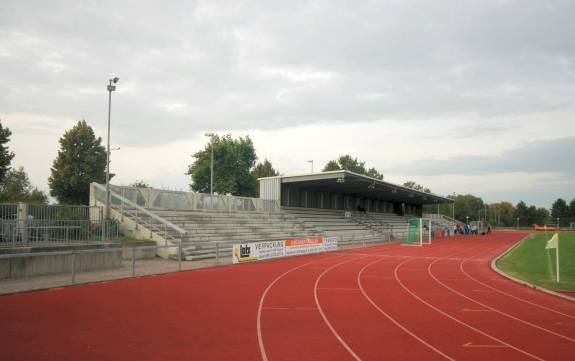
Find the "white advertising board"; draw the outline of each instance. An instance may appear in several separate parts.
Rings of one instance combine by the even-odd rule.
[[[232,260],[234,264],[257,261],[290,256],[318,253],[337,250],[337,237],[313,237],[311,238],[304,238],[283,240],[271,241],[253,242],[237,243],[233,245]]]

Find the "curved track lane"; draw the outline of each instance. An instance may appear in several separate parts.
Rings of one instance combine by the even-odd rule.
[[[436,240],[428,247],[404,247],[397,244],[356,249],[235,266],[222,267],[0,297],[0,355],[7,360],[111,360],[144,361],[165,360],[182,361],[192,359],[222,361],[331,360],[335,361],[418,360],[575,360],[575,302],[553,296],[516,283],[491,270],[491,260],[528,234],[497,232],[489,236],[462,236]]]

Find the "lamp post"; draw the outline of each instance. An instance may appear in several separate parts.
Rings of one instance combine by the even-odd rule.
[[[517,220],[517,229],[519,229],[519,222],[520,218],[518,216],[516,220]]]
[[[205,136],[210,137],[211,160],[210,173],[211,171],[210,180],[210,195],[213,195],[213,182],[214,166],[214,162],[213,143],[213,139],[215,135],[214,133],[206,133]]]
[[[561,229],[560,228],[560,217],[557,217],[557,230]]]
[[[311,164],[311,172],[313,175],[314,170],[313,172],[313,165],[314,161],[312,160],[308,160],[307,162]]]
[[[469,224],[469,216],[466,216],[466,224]]]
[[[108,120],[107,129],[107,150],[106,154],[107,158],[106,163],[106,191],[105,214],[105,219],[110,219],[110,186],[109,182],[110,178],[110,131],[111,109],[111,96],[112,92],[116,90],[116,84],[119,80],[118,76],[113,78],[109,79],[109,83],[107,87],[109,94]]]

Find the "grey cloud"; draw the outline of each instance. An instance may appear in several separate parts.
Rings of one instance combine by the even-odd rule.
[[[399,173],[411,175],[481,175],[497,173],[524,172],[553,172],[564,173],[570,176],[575,176],[575,137],[567,137],[557,139],[527,143],[521,147],[503,152],[500,156],[493,156],[465,155],[451,157],[445,160],[423,159],[398,165],[392,169]]]
[[[575,6],[572,1],[455,1],[407,2],[399,1],[377,2],[317,1],[246,1],[228,2],[208,1],[159,3],[151,1],[106,2],[94,1],[3,1],[0,8],[0,109],[4,114],[26,112],[65,118],[85,118],[92,123],[104,125],[106,114],[106,78],[119,73],[121,81],[114,96],[114,134],[126,144],[158,144],[188,136],[202,129],[270,129],[309,123],[350,122],[399,118],[408,120],[474,113],[485,117],[559,110],[573,110],[575,45],[575,22],[571,21]],[[300,72],[300,79],[290,78],[289,74]],[[313,73],[328,74],[325,78],[314,77]]]

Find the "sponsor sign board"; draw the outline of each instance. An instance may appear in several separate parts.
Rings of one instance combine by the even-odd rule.
[[[285,245],[283,240],[276,241],[268,241],[256,242],[238,243],[233,245],[233,263],[241,263],[262,260],[277,258],[285,256]]]
[[[234,264],[291,256],[317,253],[337,250],[337,237],[313,237],[311,238],[306,238],[270,241],[255,242],[237,243],[233,245],[233,249],[232,256]]]

